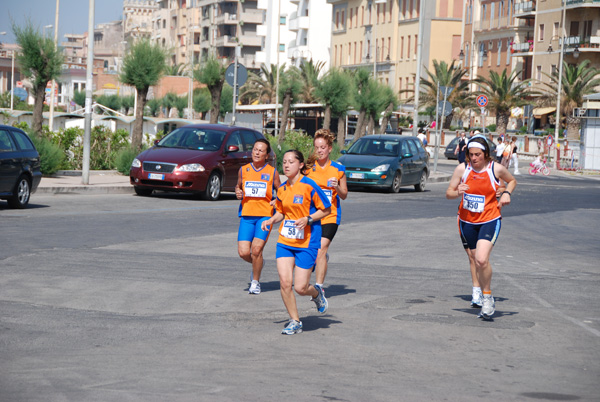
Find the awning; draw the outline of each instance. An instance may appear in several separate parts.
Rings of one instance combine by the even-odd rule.
[[[546,107],[542,108],[534,108],[533,110],[533,114],[534,118],[539,118],[544,115],[555,112],[556,111],[556,107]]]

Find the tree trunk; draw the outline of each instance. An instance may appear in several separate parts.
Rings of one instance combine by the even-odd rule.
[[[496,115],[496,132],[500,135],[505,135],[509,119],[509,115],[510,114],[497,112]]]
[[[140,151],[142,146],[143,130],[143,112],[146,104],[147,98],[148,88],[144,89],[137,89],[137,108],[136,113],[135,120],[132,133],[132,145],[136,150]]]
[[[286,92],[282,103],[282,107],[281,126],[279,129],[279,142],[283,141],[285,137],[286,127],[287,129],[288,116],[291,105],[291,92]]]
[[[32,126],[33,131],[38,134],[41,134],[42,130],[43,116],[43,105],[45,94],[46,83],[35,88],[35,97],[33,117]]]
[[[219,82],[221,83],[208,87],[211,94],[212,103],[210,113],[210,124],[217,124],[220,112],[220,103],[221,95],[223,84],[223,82]]]
[[[385,133],[385,131],[389,122],[390,118],[389,118],[393,110],[393,103],[390,103],[386,109],[385,108],[384,114],[382,118],[382,121],[380,129],[380,133]]]
[[[337,138],[338,145],[342,148],[344,147],[345,137],[345,133],[346,129],[345,124],[345,116],[338,116]]]
[[[365,119],[366,115],[366,111],[364,110],[360,110],[358,118],[354,135],[354,140],[355,140],[363,136],[364,136],[365,129],[366,123]]]
[[[574,117],[570,115],[567,115],[566,120],[567,129],[566,136],[567,140],[580,140],[580,132],[579,132],[581,120],[579,117]],[[558,131],[557,129],[556,139],[558,139]]]
[[[324,115],[323,128],[326,129],[330,129],[331,121],[331,108],[330,106],[326,106],[325,108]]]
[[[367,134],[369,135],[373,134],[374,126],[374,120],[373,116],[369,116],[367,130]]]
[[[443,125],[443,129],[449,130],[454,116],[454,113],[452,112],[447,116],[445,117]]]

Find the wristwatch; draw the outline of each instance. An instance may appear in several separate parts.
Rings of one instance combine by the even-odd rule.
[[[310,215],[308,216],[307,217],[308,220],[307,225],[312,225],[313,221],[314,221],[312,217]]]

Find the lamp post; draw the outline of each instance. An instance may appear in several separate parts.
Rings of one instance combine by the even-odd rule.
[[[55,79],[53,79],[51,85],[51,89],[50,93],[51,95],[50,102],[49,125],[51,131],[53,131],[54,105],[55,107],[55,96],[54,92],[56,84]],[[59,11],[59,6],[60,0],[56,0],[55,22],[54,27],[54,37],[55,49],[58,45],[58,33]]]

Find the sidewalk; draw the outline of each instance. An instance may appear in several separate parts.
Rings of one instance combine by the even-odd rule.
[[[81,171],[60,171],[51,177],[43,177],[36,191],[37,194],[75,194],[79,193],[92,194],[127,194],[135,192],[129,181],[129,176],[125,176],[115,171],[90,171],[89,180],[89,185],[82,184],[82,175]]]

